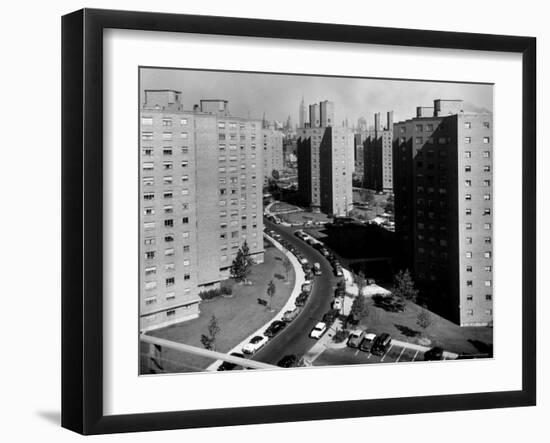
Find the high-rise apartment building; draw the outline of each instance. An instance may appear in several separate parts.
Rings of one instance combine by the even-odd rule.
[[[310,121],[297,131],[298,182],[299,190],[303,203],[309,206],[315,211],[336,215],[346,215],[352,208],[352,175],[354,166],[353,159],[354,140],[352,131],[347,128],[334,126],[334,106],[333,102],[323,101],[320,105],[316,104],[310,105]]]
[[[305,127],[305,125],[307,121],[307,112],[303,96],[299,107],[299,120],[298,127]]]
[[[183,108],[181,92],[172,90],[145,90],[140,115],[140,330],[146,331],[194,318],[199,315],[199,292],[219,286],[220,281],[228,277],[232,260],[243,242],[247,241],[253,258],[258,262],[263,261],[262,212],[263,157],[261,121],[230,116],[227,100],[203,100],[190,111]]]
[[[417,108],[417,117],[394,124],[394,148],[396,235],[402,251],[404,263],[412,270],[419,286],[431,297],[431,301],[445,312],[450,319],[463,326],[476,326],[493,325],[493,269],[492,162],[493,150],[492,113],[463,113],[461,100],[435,100],[433,108]]]
[[[263,168],[265,181],[273,176],[273,171],[282,172],[284,168],[284,159],[283,144],[284,134],[282,131],[275,129],[274,125],[265,124],[263,130]]]
[[[375,113],[375,124],[373,130],[366,132],[363,144],[363,150],[364,182],[366,187],[378,191],[393,192],[393,112],[388,112],[385,127],[380,123],[380,113]]]

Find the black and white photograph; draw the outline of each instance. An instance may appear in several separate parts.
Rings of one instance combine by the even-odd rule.
[[[298,370],[326,366],[388,364],[451,364],[458,359],[493,359],[493,327],[498,297],[493,288],[493,157],[496,151],[493,134],[493,83],[481,83],[232,71],[142,66],[138,68],[139,101],[139,185],[139,342],[140,375],[292,368]]]

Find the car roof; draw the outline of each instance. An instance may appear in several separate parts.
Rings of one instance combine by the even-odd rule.
[[[365,338],[370,339],[368,340],[373,340],[376,336],[376,334],[372,333],[366,333]]]

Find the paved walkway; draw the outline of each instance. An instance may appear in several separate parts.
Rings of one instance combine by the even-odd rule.
[[[295,283],[291,294],[287,302],[275,316],[267,323],[251,334],[240,343],[226,353],[229,355],[234,352],[238,352],[240,353],[245,344],[249,342],[251,338],[257,335],[264,335],[265,331],[273,321],[281,320],[286,310],[293,310],[295,307],[295,301],[301,291],[301,287],[305,280],[305,274],[300,264],[295,256],[287,250],[278,242],[265,233],[264,232],[264,237],[268,239],[275,247],[285,254],[293,266],[295,274]],[[224,360],[217,360],[205,370],[211,371],[215,371]]]

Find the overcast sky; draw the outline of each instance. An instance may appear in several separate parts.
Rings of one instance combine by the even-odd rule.
[[[236,116],[260,118],[265,114],[267,119],[284,122],[290,114],[293,125],[298,123],[299,104],[303,95],[306,106],[324,100],[329,100],[335,103],[335,120],[340,123],[347,117],[350,125],[357,123],[358,118],[362,116],[366,118],[369,125],[373,124],[373,113],[394,110],[394,122],[414,117],[417,106],[433,106],[433,99],[463,99],[465,111],[493,111],[493,89],[491,85],[412,81],[290,75],[201,71],[178,69],[141,69],[141,90],[150,89],[174,89],[182,91],[183,103],[186,109],[190,109],[202,99],[215,98],[228,100],[231,113]]]

